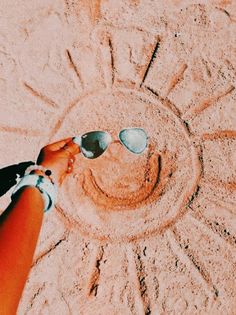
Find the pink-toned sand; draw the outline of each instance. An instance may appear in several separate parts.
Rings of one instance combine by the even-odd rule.
[[[122,128],[134,126],[145,128],[149,137],[149,145],[143,154],[135,155],[129,152],[118,142],[114,142],[102,156],[94,161],[78,155],[73,174],[67,178],[60,191],[55,209],[45,215],[31,271],[22,296],[17,315],[140,315],[198,314],[229,315],[236,314],[236,250],[236,89],[236,1],[194,1],[108,0],[100,1],[44,0],[22,1],[2,1],[0,11],[0,94],[1,98],[0,129],[0,167],[23,161],[35,160],[41,147],[50,142],[94,130],[108,130],[115,139]],[[10,192],[0,200],[2,212],[10,200]]]

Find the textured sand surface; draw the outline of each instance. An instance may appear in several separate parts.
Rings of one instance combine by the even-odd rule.
[[[73,174],[68,178],[60,191],[56,208],[45,216],[31,271],[22,296],[17,315],[67,315],[211,314],[236,314],[236,285],[235,281],[236,257],[236,80],[236,1],[210,1],[92,0],[36,0],[30,1],[2,0],[0,11],[0,159],[1,167],[22,161],[35,160],[40,148],[50,142],[96,129],[109,131],[115,139],[122,128],[133,126],[143,127],[149,135],[149,146],[142,155],[133,155],[117,142],[112,143],[106,152],[96,160],[85,159],[82,155],[78,156]],[[10,201],[10,192],[0,200],[1,212]]]

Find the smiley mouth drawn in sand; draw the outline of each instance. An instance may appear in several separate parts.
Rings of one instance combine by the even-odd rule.
[[[92,170],[91,168],[84,171],[84,178],[82,186],[86,194],[91,197],[94,202],[100,209],[115,210],[124,210],[133,209],[144,202],[150,202],[157,199],[163,191],[164,186],[171,174],[170,168],[165,167],[162,169],[163,158],[149,146],[148,151],[145,155],[146,159],[132,163],[132,157],[130,163],[120,162],[118,158],[114,161],[115,158],[101,168]],[[119,165],[118,168],[114,163]]]
[[[132,126],[143,128],[150,137],[148,146],[142,154],[132,154],[117,141],[112,142],[106,151],[98,159],[86,159],[81,153],[77,158],[74,168],[74,175],[66,182],[62,207],[68,216],[77,223],[81,231],[89,234],[96,238],[105,238],[114,239],[127,237],[131,239],[141,237],[143,233],[150,234],[160,231],[176,220],[181,214],[182,209],[196,189],[196,182],[200,175],[200,169],[197,165],[198,158],[196,151],[188,137],[186,130],[176,116],[162,104],[155,101],[148,95],[129,89],[119,89],[111,92],[106,90],[86,96],[77,102],[66,114],[56,134],[57,138],[67,134],[80,135],[93,130],[101,130],[108,131],[114,140],[119,130]],[[129,233],[131,225],[134,234]]]

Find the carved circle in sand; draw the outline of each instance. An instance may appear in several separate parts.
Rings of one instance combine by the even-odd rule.
[[[86,159],[82,154],[78,155],[73,174],[66,182],[61,192],[63,196],[63,207],[64,213],[70,220],[74,221],[81,231],[96,239],[113,241],[122,239],[131,240],[161,232],[176,221],[185,211],[185,207],[196,189],[200,174],[199,158],[185,126],[179,118],[165,105],[155,99],[151,95],[131,89],[118,89],[110,91],[105,90],[84,96],[69,110],[63,118],[59,129],[54,136],[59,138],[69,134],[73,135],[80,134],[93,130],[105,130],[111,133],[114,140],[103,155],[94,160]],[[121,129],[132,126],[144,128],[148,135],[152,135],[148,140],[148,146],[142,154],[138,155],[129,152],[118,140],[118,134]]]

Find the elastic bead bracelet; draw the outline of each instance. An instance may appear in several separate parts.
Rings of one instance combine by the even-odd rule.
[[[32,171],[36,170],[40,170],[40,171],[44,172],[45,175],[49,177],[49,178],[53,184],[57,182],[53,179],[53,176],[51,170],[48,169],[40,165],[32,165],[28,167],[25,171],[24,175],[29,175]]]

